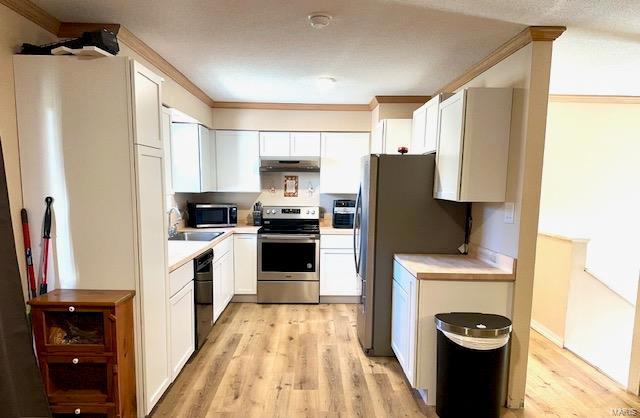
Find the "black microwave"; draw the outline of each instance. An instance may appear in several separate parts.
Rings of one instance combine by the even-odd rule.
[[[218,204],[196,203],[188,203],[188,223],[190,227],[200,228],[215,227],[229,227],[237,225],[237,206],[230,204]]]

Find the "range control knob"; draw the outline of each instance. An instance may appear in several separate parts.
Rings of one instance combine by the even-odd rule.
[[[310,210],[308,210],[307,209],[306,214],[310,214]]]
[[[311,210],[311,214],[315,214],[315,210]]]

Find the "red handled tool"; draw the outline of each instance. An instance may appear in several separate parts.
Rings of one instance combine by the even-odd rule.
[[[47,293],[47,282],[48,260],[49,244],[50,240],[51,222],[51,205],[53,201],[53,198],[49,196],[45,197],[46,208],[44,217],[42,242],[43,244],[42,272],[42,278],[40,284],[39,294],[42,295]]]
[[[30,236],[30,231],[28,221],[27,211],[23,208],[21,211],[22,226],[23,232],[23,239],[24,243],[25,255],[27,267],[27,276],[28,284],[30,292],[30,298],[35,298],[37,295],[36,282],[33,264]]]

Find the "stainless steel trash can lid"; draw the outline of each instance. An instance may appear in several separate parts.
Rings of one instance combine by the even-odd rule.
[[[441,313],[435,315],[435,323],[438,330],[448,332],[459,335],[481,338],[493,338],[505,335],[510,334],[512,330],[512,323],[510,319],[500,315],[468,312],[454,312],[450,313]]]

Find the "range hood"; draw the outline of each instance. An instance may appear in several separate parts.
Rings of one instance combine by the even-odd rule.
[[[260,172],[319,172],[320,170],[319,159],[306,159],[302,160],[284,159],[281,160],[261,159]]]

